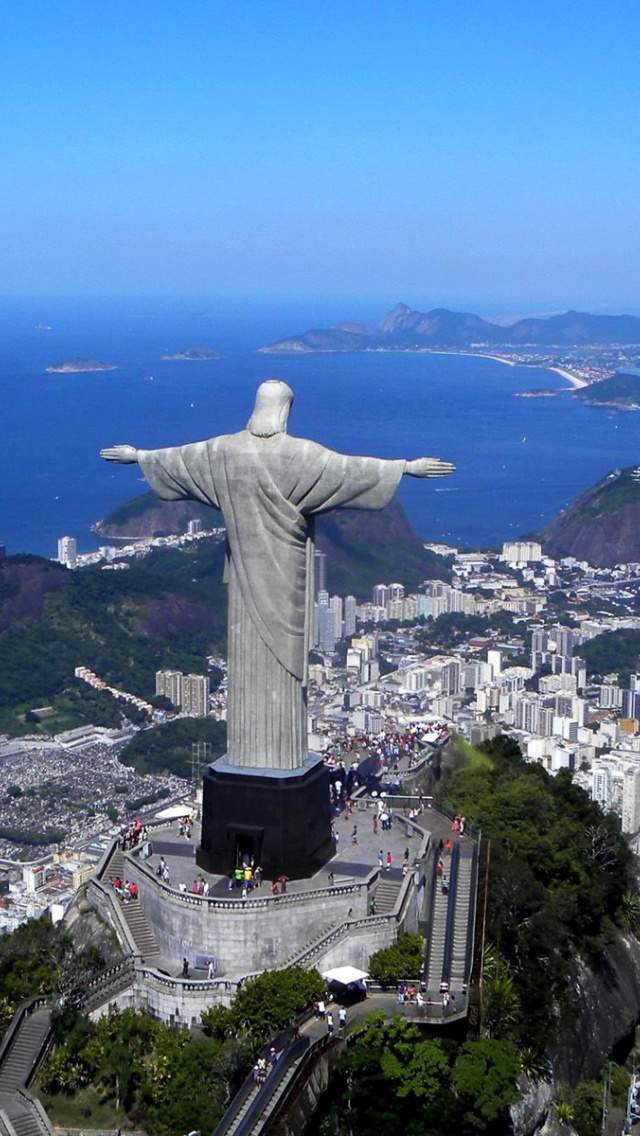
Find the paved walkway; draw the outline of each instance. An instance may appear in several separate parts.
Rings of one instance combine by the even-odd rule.
[[[459,837],[451,833],[449,820],[434,809],[427,807],[416,823],[409,822],[402,810],[396,811],[391,830],[383,832],[379,821],[374,833],[373,817],[377,814],[377,804],[373,798],[367,796],[356,802],[349,818],[344,812],[336,814],[334,822],[338,843],[335,855],[323,868],[307,879],[287,882],[287,891],[293,893],[327,888],[329,872],[333,873],[335,884],[361,882],[373,871],[378,869],[380,852],[385,864],[381,877],[398,881],[402,879],[402,861],[407,850],[411,866],[419,855],[424,834],[430,833],[434,839],[458,841]],[[211,896],[241,900],[236,889],[230,890],[228,877],[203,872],[196,863],[195,856],[200,837],[199,825],[195,825],[191,840],[179,836],[176,821],[171,829],[163,829],[157,837],[151,836],[153,854],[146,862],[147,869],[155,871],[162,855],[169,867],[171,887],[177,887],[183,882],[189,892],[196,878],[203,876],[209,883]],[[271,892],[272,879],[264,878],[261,891]],[[391,852],[392,866],[389,871],[386,867],[386,855]],[[355,827],[357,844],[352,838]]]

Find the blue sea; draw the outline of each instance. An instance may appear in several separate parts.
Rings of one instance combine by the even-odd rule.
[[[10,553],[31,552],[54,557],[60,535],[74,535],[82,552],[97,547],[90,525],[128,498],[146,489],[137,467],[108,466],[97,457],[101,446],[127,441],[146,448],[173,445],[239,429],[247,423],[257,383],[272,376],[284,379],[296,392],[289,432],[313,438],[339,451],[388,457],[438,456],[456,463],[457,473],[444,481],[404,479],[398,495],[418,533],[426,540],[441,541],[468,548],[488,547],[538,530],[608,471],[640,462],[639,418],[635,413],[583,405],[573,397],[566,381],[552,371],[508,366],[494,360],[468,356],[391,353],[272,356],[257,353],[261,344],[343,319],[376,320],[382,313],[361,305],[273,302],[54,301],[46,299],[0,301],[0,382],[2,386],[0,541]],[[118,365],[117,370],[97,373],[47,374],[46,366],[79,355]],[[220,352],[222,358],[204,362],[162,362],[162,354],[207,347]],[[543,387],[559,392],[547,400],[515,398],[517,392]]]

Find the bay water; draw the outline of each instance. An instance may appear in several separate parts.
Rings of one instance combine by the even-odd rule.
[[[107,465],[97,457],[100,447],[126,441],[145,448],[180,444],[243,428],[250,414],[256,385],[266,378],[281,377],[296,393],[289,429],[340,451],[392,458],[438,455],[457,464],[454,476],[426,482],[405,477],[398,495],[420,537],[468,548],[484,548],[537,531],[608,471],[640,462],[639,416],[633,412],[583,405],[558,373],[542,369],[508,366],[496,360],[463,355],[408,353],[269,355],[257,353],[260,345],[344,318],[378,319],[365,305],[269,302],[54,301],[44,298],[0,302],[0,388],[3,396],[0,430],[0,539],[9,553],[28,552],[54,557],[60,535],[75,536],[80,552],[98,546],[90,526],[123,501],[146,489],[138,468]],[[46,366],[75,357],[89,357],[117,365],[116,371],[47,374]],[[206,361],[162,361],[162,356],[192,348],[211,348],[222,357]],[[557,391],[553,398],[519,399],[515,394],[537,387]]]

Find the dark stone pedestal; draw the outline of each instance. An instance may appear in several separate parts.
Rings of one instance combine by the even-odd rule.
[[[331,834],[331,812],[328,771],[319,755],[312,755],[299,770],[250,769],[227,764],[223,758],[210,765],[203,779],[203,809],[201,842],[195,859],[202,869],[212,873],[225,874],[245,859],[263,867],[266,878],[273,879],[283,874],[292,879],[308,878],[332,857],[335,850]]]

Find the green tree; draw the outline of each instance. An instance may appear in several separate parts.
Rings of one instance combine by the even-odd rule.
[[[393,984],[406,979],[415,979],[419,976],[424,959],[424,941],[418,933],[404,933],[399,936],[395,944],[387,948],[383,948],[372,955],[369,961],[369,971],[371,978],[385,985]]]
[[[475,1041],[465,1043],[461,1048],[453,1066],[452,1083],[453,1090],[463,1103],[465,1122],[476,1132],[485,1132],[500,1118],[504,1116],[508,1108],[517,1098],[516,1079],[520,1070],[516,1048],[509,1041],[481,1038]]]
[[[287,1027],[291,1022],[325,992],[325,983],[317,970],[309,970],[299,967],[291,967],[281,970],[268,971],[242,984],[229,1011],[217,1007],[203,1013],[202,1024],[217,1037],[247,1036],[256,1045],[263,1044],[278,1031]]]

